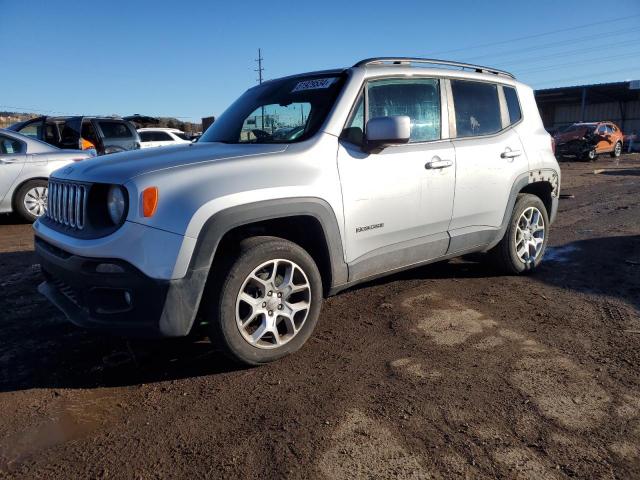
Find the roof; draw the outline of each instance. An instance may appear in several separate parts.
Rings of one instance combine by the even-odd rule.
[[[185,133],[179,129],[166,127],[143,127],[145,128],[141,128],[137,129],[138,132],[143,131],[161,131],[172,132]]]
[[[514,75],[508,72],[490,67],[448,60],[413,57],[375,57],[362,60],[353,65],[354,68],[361,67],[365,67],[371,65],[385,65],[389,66],[398,65],[418,65],[422,67],[426,65],[431,66],[435,65],[441,67],[448,67],[457,68],[463,70],[470,70],[479,73],[498,75],[506,76],[515,79]]]

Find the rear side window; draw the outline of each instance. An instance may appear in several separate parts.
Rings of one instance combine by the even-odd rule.
[[[410,143],[440,140],[440,102],[439,81],[435,79],[386,79],[368,82],[368,108],[369,112],[368,119],[377,117],[394,116],[409,116],[411,123]]]
[[[145,131],[143,132],[139,132],[139,135],[142,142],[148,142],[153,141],[152,134],[152,132],[149,132]]]
[[[123,122],[107,121],[99,121],[98,123],[103,134],[106,139],[126,138],[130,138],[133,136],[131,132],[127,126]]]
[[[510,124],[514,124],[518,122],[522,117],[520,106],[517,93],[515,88],[505,86],[503,89],[506,101],[509,114]]]
[[[23,135],[38,139],[41,138],[41,128],[42,122],[34,122],[25,126],[17,131]]]
[[[8,155],[24,153],[26,149],[24,144],[17,140],[4,136],[0,136],[0,155]]]
[[[497,85],[488,83],[457,80],[452,80],[451,83],[455,110],[457,137],[465,137],[478,136],[496,133],[502,129],[500,107],[498,96]]]

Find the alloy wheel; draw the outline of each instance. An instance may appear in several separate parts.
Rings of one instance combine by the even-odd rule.
[[[540,255],[544,244],[545,234],[545,229],[544,218],[541,212],[535,207],[528,207],[523,212],[519,218],[516,225],[516,231],[514,240],[516,253],[518,257],[523,263],[528,264],[534,263]]]
[[[311,286],[307,276],[301,267],[292,261],[284,259],[274,259],[261,264],[246,277],[238,294],[236,302],[236,323],[241,334],[248,343],[258,348],[267,349],[278,348],[292,340],[301,330],[308,316],[311,305]]]
[[[23,200],[23,205],[28,212],[36,217],[40,217],[46,212],[47,204],[47,197],[48,191],[47,187],[41,186],[34,187],[27,191]]]

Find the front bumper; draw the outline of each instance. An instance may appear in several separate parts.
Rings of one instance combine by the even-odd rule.
[[[74,255],[51,244],[36,236],[35,249],[45,280],[37,289],[64,313],[71,322],[79,326],[128,336],[145,337],[175,337],[187,335],[193,326],[207,272],[190,270],[185,278],[176,280],[160,280],[149,277],[126,261],[115,259],[91,258]]]
[[[577,158],[581,158],[587,154],[593,147],[586,141],[575,140],[566,143],[560,144],[556,146],[556,156],[573,156]]]

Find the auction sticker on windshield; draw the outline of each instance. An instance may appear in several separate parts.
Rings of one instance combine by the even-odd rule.
[[[306,90],[319,89],[324,89],[329,88],[336,80],[335,76],[331,78],[325,78],[309,80],[302,81],[297,83],[292,92],[293,93]]]

